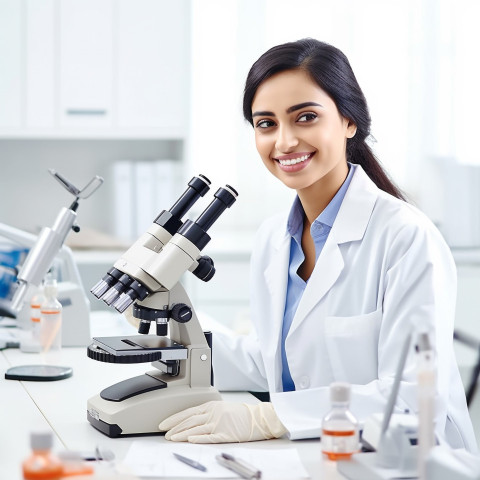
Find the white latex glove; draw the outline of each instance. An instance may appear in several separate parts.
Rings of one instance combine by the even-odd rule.
[[[264,402],[254,405],[242,403],[232,403],[221,401],[210,401],[199,406],[189,408],[171,416],[160,423],[159,427],[160,431],[167,431],[165,438],[172,441],[187,441],[191,443],[221,443],[254,441],[281,437],[287,431],[278,418],[271,403]]]

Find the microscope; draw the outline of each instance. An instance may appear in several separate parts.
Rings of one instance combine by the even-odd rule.
[[[49,169],[49,173],[76,199],[67,207],[62,207],[59,212],[52,227],[44,227],[38,236],[23,231],[0,223],[0,236],[23,245],[30,247],[29,253],[18,272],[13,297],[9,300],[0,300],[0,317],[18,318],[19,326],[26,327],[28,322],[25,310],[25,300],[31,296],[38,287],[47,273],[52,267],[55,261],[61,264],[59,271],[62,275],[59,284],[59,298],[64,308],[62,335],[62,346],[76,346],[87,345],[90,340],[89,314],[90,310],[89,302],[82,285],[81,279],[71,251],[64,243],[70,231],[80,232],[80,228],[77,223],[77,212],[80,200],[88,199],[103,183],[103,178],[97,175],[90,180],[83,188],[79,189],[54,169]]]
[[[102,392],[88,400],[87,417],[92,426],[111,437],[159,433],[158,426],[165,418],[184,409],[213,400],[220,400],[221,396],[213,386],[211,355],[211,332],[203,332],[186,292],[179,282],[182,275],[188,270],[203,281],[209,281],[216,272],[212,258],[199,254],[211,239],[207,231],[223,212],[234,203],[238,194],[230,185],[219,188],[211,202],[195,221],[181,219],[197,200],[210,189],[210,180],[200,174],[188,183],[188,188],[168,211],[162,211],[149,228],[120,258],[102,279],[91,290],[92,294],[122,314],[130,307],[134,318],[139,320],[138,335],[93,338],[93,342],[87,349],[88,358],[109,363],[135,363],[150,362],[155,369],[105,388]],[[155,324],[155,334],[149,334],[151,323]]]

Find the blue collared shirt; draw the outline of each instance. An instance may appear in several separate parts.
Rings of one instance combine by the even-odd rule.
[[[287,290],[282,332],[281,352],[282,358],[282,373],[283,391],[291,391],[296,389],[289,370],[285,349],[285,341],[302,296],[307,284],[297,273],[298,269],[305,259],[301,244],[304,214],[303,208],[297,195],[288,217],[287,229],[292,238],[291,240]],[[351,181],[356,165],[349,163],[349,172],[346,179],[334,197],[312,224],[310,230],[315,246],[315,256],[317,261],[329,234]]]

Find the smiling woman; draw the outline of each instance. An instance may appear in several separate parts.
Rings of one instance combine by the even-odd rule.
[[[253,331],[248,337],[215,332],[213,359],[216,383],[220,390],[269,391],[271,400],[254,406],[213,402],[182,412],[161,423],[160,430],[169,430],[166,439],[195,442],[234,442],[266,439],[288,434],[291,439],[321,436],[321,419],[330,407],[329,384],[340,381],[351,383],[353,413],[362,423],[370,415],[384,411],[404,340],[414,327],[418,334],[427,332],[435,349],[437,369],[435,424],[437,437],[455,447],[477,448],[452,345],[456,290],[456,272],[451,253],[436,227],[422,212],[404,201],[400,192],[385,173],[365,142],[370,132],[370,118],[366,101],[345,55],[334,47],[311,38],[272,47],[254,63],[246,80],[243,108],[244,116],[254,128],[256,149],[268,170],[287,187],[297,192],[290,210],[266,220],[259,229],[251,259],[250,295]],[[415,357],[408,356],[396,405],[397,411],[418,412]]]

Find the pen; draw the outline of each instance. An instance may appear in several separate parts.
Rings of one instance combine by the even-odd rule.
[[[231,470],[239,475],[243,478],[248,479],[261,479],[261,471],[244,461],[236,458],[229,454],[225,453],[220,453],[222,454],[216,456],[216,460],[222,465]]]
[[[205,472],[207,471],[207,468],[198,462],[189,458],[188,458],[176,453],[172,454],[180,461],[198,470]]]

